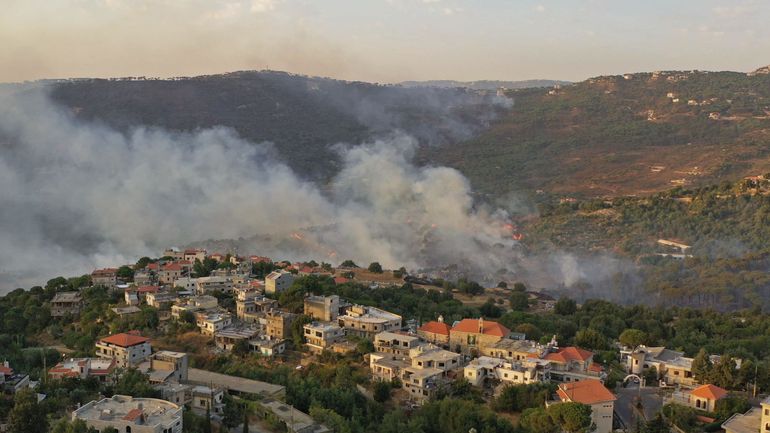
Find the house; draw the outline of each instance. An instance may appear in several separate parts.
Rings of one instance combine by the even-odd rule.
[[[190,404],[191,409],[200,415],[205,414],[208,409],[211,414],[223,414],[224,408],[223,397],[224,399],[224,389],[201,385],[197,385],[192,388],[191,392],[192,396]]]
[[[683,352],[671,350],[664,347],[649,347],[641,345],[626,355],[626,359],[627,371],[632,374],[640,375],[645,371],[654,367],[657,371],[660,378],[667,384],[674,385],[695,386],[697,383],[692,372],[692,364],[693,358],[685,357]]]
[[[304,298],[304,307],[303,311],[305,315],[317,320],[324,321],[332,321],[336,320],[339,314],[340,306],[340,301],[339,296],[335,295],[327,296],[313,296],[311,295]]]
[[[200,296],[194,296],[179,302],[171,307],[171,313],[172,317],[179,319],[182,313],[186,311],[193,313],[205,310],[209,310],[217,308],[218,304],[217,298],[207,295]]]
[[[150,375],[151,381],[160,383],[169,381],[174,382],[182,382],[188,379],[189,358],[188,353],[163,350],[153,354],[150,360]]]
[[[557,382],[572,382],[587,379],[603,379],[603,371],[599,365],[593,363],[593,353],[589,351],[576,347],[566,347],[550,351],[543,356],[543,359],[549,362],[551,366],[551,379]]]
[[[155,273],[146,268],[134,271],[134,284],[139,286],[146,285],[150,285],[156,282]]]
[[[359,336],[373,340],[374,336],[383,331],[395,331],[401,329],[401,316],[386,311],[379,308],[359,305],[353,305],[347,309],[344,315],[338,317],[338,324],[345,329],[346,334]]]
[[[292,406],[282,402],[268,398],[260,401],[257,404],[258,408],[257,413],[261,418],[271,421],[270,424],[278,425],[280,430],[289,433],[331,433],[332,431],[324,425],[316,422],[311,416],[296,409]]]
[[[149,339],[140,335],[136,332],[130,332],[117,334],[103,338],[97,341],[95,345],[96,349],[96,355],[101,358],[114,359],[118,368],[127,368],[137,365],[146,359],[151,355],[151,345]]]
[[[206,256],[206,249],[186,249],[183,253],[183,255],[181,259],[193,263],[197,260],[203,262]]]
[[[265,316],[266,326],[266,335],[271,338],[280,339],[286,339],[291,337],[291,326],[293,322],[298,316],[295,314],[273,309],[267,312]]]
[[[70,358],[59,363],[48,371],[48,377],[52,379],[59,380],[66,378],[76,378],[85,379],[89,377],[95,377],[101,382],[111,382],[117,365],[115,359],[85,358]]]
[[[174,288],[178,288],[182,290],[195,292],[196,288],[196,278],[189,277],[181,277],[174,280],[173,285]]]
[[[249,341],[250,349],[254,352],[260,353],[262,356],[271,357],[285,353],[286,347],[286,339],[257,338]]]
[[[244,341],[248,343],[251,339],[253,339],[259,335],[259,329],[252,327],[245,327],[243,328],[229,327],[216,332],[214,336],[216,347],[226,351],[231,351],[239,341]]]
[[[168,263],[163,265],[158,272],[158,277],[161,284],[170,285],[174,283],[177,278],[181,278],[186,273],[184,269],[180,264],[176,263]]]
[[[504,359],[482,356],[471,361],[468,365],[464,367],[463,375],[469,383],[475,386],[482,386],[485,382],[491,380],[502,383],[517,384],[528,384],[542,382],[548,382],[550,379],[550,366],[548,362],[540,359],[531,359],[509,362]]]
[[[181,251],[175,248],[169,248],[165,250],[164,251],[161,257],[165,258],[167,257],[173,260],[183,260],[184,258],[184,251]]]
[[[106,268],[94,270],[91,274],[92,285],[97,286],[103,286],[109,289],[114,289],[117,284],[117,268]]]
[[[139,305],[140,301],[135,289],[129,288],[124,291],[124,301],[126,305],[133,306]]]
[[[721,426],[725,431],[725,433],[764,433],[770,431],[770,396],[760,402],[760,407],[754,407],[742,414],[735,414],[726,420]]]
[[[522,339],[521,340],[506,338],[482,349],[480,354],[495,358],[500,358],[511,361],[521,361],[529,359],[535,359],[542,358],[547,354],[548,348],[536,342]]]
[[[270,294],[277,294],[289,288],[296,278],[292,273],[284,270],[275,270],[265,277],[265,293]]]
[[[232,316],[229,312],[211,311],[201,311],[195,313],[196,323],[201,333],[201,334],[212,337],[232,324]]]
[[[178,301],[177,296],[171,293],[165,292],[161,292],[153,293],[151,292],[146,294],[145,299],[147,305],[156,308],[160,309],[164,309],[174,303]]]
[[[157,383],[154,387],[158,392],[159,390],[162,399],[179,405],[188,405],[192,403],[192,393],[193,385],[183,384],[176,382],[163,382],[161,383]]]
[[[575,402],[585,404],[591,407],[592,412],[591,414],[592,422],[596,427],[594,433],[608,433],[612,432],[614,404],[616,398],[599,380],[593,379],[587,379],[576,382],[560,384],[557,390],[557,395],[561,402]]]
[[[261,295],[258,295],[252,298],[244,300],[236,300],[236,314],[239,319],[248,322],[256,322],[261,318],[265,316],[268,311],[278,308],[278,302],[275,300],[267,298]]]
[[[117,316],[122,317],[140,313],[142,310],[138,307],[134,305],[128,305],[130,306],[118,307],[112,307],[110,310],[116,314]]]
[[[62,317],[66,315],[76,316],[83,307],[83,300],[81,294],[78,292],[60,292],[55,294],[54,298],[50,302],[51,317]]]
[[[138,398],[122,395],[116,395],[97,401],[92,401],[75,410],[72,414],[72,421],[82,420],[90,427],[100,431],[110,428],[115,428],[118,432],[137,433],[182,433],[182,407],[178,405],[165,400],[150,398]]]
[[[511,332],[506,327],[496,322],[490,321],[486,321],[482,318],[478,319],[464,319],[451,328],[450,333],[450,340],[449,344],[451,349],[466,354],[478,353],[485,348],[493,345],[508,336]]]
[[[424,343],[419,337],[405,333],[384,331],[375,335],[374,342],[374,347],[377,352],[391,354],[401,356],[407,356],[410,350]]]
[[[305,340],[305,344],[311,352],[318,354],[327,349],[331,349],[334,344],[340,341],[344,338],[344,329],[334,322],[311,322],[303,326],[303,333]]]
[[[30,383],[30,379],[28,375],[20,373],[15,373],[8,361],[4,361],[0,366],[0,389],[8,393],[13,394],[23,388],[28,387]]]
[[[681,401],[690,407],[708,412],[714,412],[716,408],[716,402],[728,396],[728,391],[712,384],[705,384],[707,385],[702,385],[688,392],[684,392],[683,395],[686,399]]]
[[[229,293],[233,291],[233,282],[231,278],[220,276],[209,276],[207,277],[200,277],[195,280],[195,292],[200,295],[212,292]]]
[[[448,346],[450,338],[450,326],[444,322],[443,316],[439,316],[437,321],[430,321],[419,327],[416,332],[418,336],[431,343],[444,346]]]

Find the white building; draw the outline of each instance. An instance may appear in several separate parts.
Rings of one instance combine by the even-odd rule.
[[[197,294],[202,295],[211,292],[231,293],[233,289],[233,282],[231,278],[222,276],[210,276],[206,277],[200,277],[195,280],[195,290]]]
[[[346,314],[338,317],[338,321],[339,325],[345,328],[346,333],[372,339],[377,334],[384,331],[396,331],[401,329],[401,316],[386,311],[378,308],[359,305],[353,305],[346,310]]]
[[[557,390],[557,394],[562,402],[576,402],[588,405],[592,410],[591,418],[596,427],[594,433],[608,433],[612,432],[614,403],[616,398],[599,380],[593,379],[587,379],[576,382],[560,384]]]
[[[114,395],[113,397],[87,403],[72,413],[72,420],[83,420],[88,426],[101,431],[109,427],[115,428],[119,433],[182,433],[182,406],[161,399],[143,398],[137,398],[121,395]]]
[[[100,339],[96,343],[96,356],[103,358],[114,359],[118,367],[125,368],[137,365],[148,358],[151,354],[151,346],[149,338],[143,337],[135,333],[121,333]]]

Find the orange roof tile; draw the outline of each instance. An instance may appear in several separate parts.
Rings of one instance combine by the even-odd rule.
[[[568,347],[557,350],[559,351],[547,354],[544,359],[555,362],[566,363],[573,361],[577,361],[584,362],[594,355],[593,353],[576,347]]]
[[[691,391],[691,395],[702,398],[710,400],[718,400],[724,397],[728,394],[728,391],[720,387],[711,384],[707,384],[696,388]]]
[[[430,321],[421,326],[418,330],[424,332],[445,335],[449,335],[450,331],[449,325],[445,323],[436,321]]]
[[[6,367],[2,365],[0,365],[0,373],[4,374],[5,375],[12,375],[13,373],[13,369],[9,367]]]
[[[136,408],[138,409],[133,409],[128,412],[123,418],[123,420],[129,421],[133,421],[142,416],[144,410]]]
[[[335,277],[334,280],[335,284],[341,284],[348,283],[350,280],[344,277],[338,276],[339,277]]]
[[[149,338],[144,337],[136,335],[129,333],[121,333],[106,337],[101,339],[100,341],[106,343],[111,344],[122,347],[129,347],[147,342],[149,341]]]
[[[600,372],[604,370],[604,368],[599,364],[595,363],[591,363],[588,368],[589,371],[598,372]]]
[[[560,384],[557,390],[557,394],[562,401],[568,401],[581,403],[589,405],[596,403],[616,400],[616,398],[599,380],[591,379],[587,379],[576,382]]]
[[[483,329],[479,332],[479,319],[464,319],[454,327],[450,331],[457,332],[476,333],[481,333],[485,335],[490,335],[504,337],[510,334],[510,330],[496,322],[483,320]]]

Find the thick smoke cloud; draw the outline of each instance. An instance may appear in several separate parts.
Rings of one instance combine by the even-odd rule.
[[[247,143],[228,129],[214,128],[187,134],[139,127],[122,134],[106,126],[76,120],[70,112],[52,104],[41,90],[0,94],[0,207],[0,258],[3,289],[40,282],[57,275],[77,275],[98,267],[131,263],[143,255],[157,256],[163,248],[209,239],[238,238],[261,234],[272,241],[259,247],[277,249],[273,251],[253,251],[292,259],[313,258],[337,262],[347,257],[364,262],[377,259],[387,266],[423,267],[458,262],[489,270],[504,267],[506,258],[495,250],[508,251],[515,245],[504,228],[505,214],[474,207],[467,180],[456,170],[440,167],[417,168],[409,162],[416,144],[409,136],[397,135],[356,146],[338,146],[345,164],[327,190],[303,181],[273,156],[269,145]]]

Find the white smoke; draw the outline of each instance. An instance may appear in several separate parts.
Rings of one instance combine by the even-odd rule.
[[[316,258],[320,250],[338,260],[349,258],[366,263],[377,260],[385,266],[419,267],[458,262],[487,270],[506,267],[514,243],[504,228],[506,214],[474,207],[468,182],[458,171],[443,167],[416,168],[410,161],[416,145],[412,138],[400,134],[354,147],[340,146],[345,165],[326,192],[302,180],[274,156],[269,145],[248,143],[226,128],[215,128],[186,134],[139,126],[124,134],[103,125],[78,121],[72,113],[51,103],[42,90],[0,94],[0,270],[6,281],[0,281],[0,290],[42,282],[56,275],[78,275],[99,267],[131,263],[143,255],[157,256],[164,247],[210,239],[237,238],[261,234],[280,240],[301,229],[304,245],[279,251],[297,258]],[[272,251],[252,251],[270,256]]]

